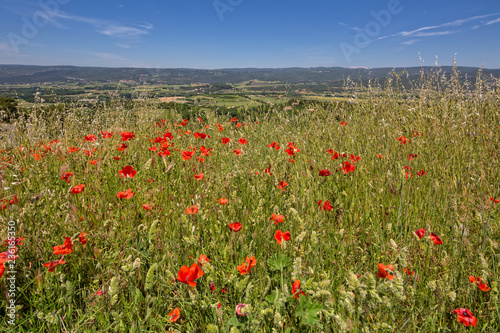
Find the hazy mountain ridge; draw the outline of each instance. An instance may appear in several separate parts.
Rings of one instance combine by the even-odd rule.
[[[236,68],[208,70],[204,69],[186,69],[182,68],[168,69],[140,68],[117,68],[95,67],[60,66],[0,65],[0,84],[24,84],[67,82],[81,81],[86,83],[91,82],[116,82],[121,80],[141,82],[175,84],[186,84],[200,82],[213,84],[228,83],[238,83],[252,80],[267,81],[278,81],[282,83],[296,84],[301,83],[328,83],[340,81],[349,77],[353,79],[384,79],[395,69],[399,74],[404,70],[411,76],[420,75],[421,67],[397,68],[374,68],[370,69],[360,68],[325,67],[305,68]],[[460,73],[469,77],[475,77],[480,68],[476,67],[457,67]],[[500,77],[500,69],[483,69],[484,74]],[[444,73],[451,73],[452,66],[443,66],[438,68]],[[434,67],[422,67],[426,72],[430,72]]]

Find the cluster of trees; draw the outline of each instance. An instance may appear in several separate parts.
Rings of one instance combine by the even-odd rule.
[[[5,122],[10,122],[12,118],[13,119],[17,118],[19,116],[18,103],[14,98],[10,97],[0,97],[0,121]]]

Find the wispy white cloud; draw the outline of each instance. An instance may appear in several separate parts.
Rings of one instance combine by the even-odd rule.
[[[476,29],[482,26],[496,23],[500,22],[500,17],[497,18],[488,22],[483,22],[488,18],[496,16],[500,16],[500,13],[491,13],[493,14],[480,15],[448,22],[442,24],[431,26],[427,26],[412,30],[408,31],[403,31],[396,33],[384,36],[379,37],[375,40],[379,40],[396,37],[408,38],[421,37],[429,37],[447,35],[454,34],[458,33],[464,30],[457,29],[469,23],[475,22],[476,24],[471,27],[467,27],[467,29]],[[404,42],[402,43],[406,45],[411,45]]]
[[[117,22],[107,20],[71,15],[63,12],[59,12],[55,14],[55,18],[76,22],[78,22],[91,25],[97,33],[111,37],[123,38],[127,38],[136,37],[143,35],[147,35],[153,29],[153,25],[149,23],[143,24],[125,24]]]
[[[419,41],[418,39],[413,39],[411,40],[410,40],[402,42],[403,45],[412,45]]]

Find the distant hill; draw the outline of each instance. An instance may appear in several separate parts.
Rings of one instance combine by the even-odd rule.
[[[200,82],[212,84],[230,83],[234,84],[252,80],[265,81],[277,81],[290,84],[311,83],[332,83],[341,81],[346,78],[366,80],[370,78],[375,79],[385,79],[393,68],[376,68],[371,69],[357,68],[358,69],[336,67],[298,68],[242,68],[209,70],[199,69],[164,69],[130,68],[81,67],[71,66],[39,66],[17,65],[0,65],[0,84],[27,84],[69,82],[80,82],[84,83],[130,81],[138,82],[173,84],[187,84]],[[477,75],[479,68],[473,67],[458,67],[461,74],[472,78]],[[405,69],[410,76],[420,75],[421,67],[411,67]],[[485,74],[500,77],[500,69],[482,69]],[[441,71],[449,74],[453,68],[449,66],[442,66]],[[426,72],[430,71],[433,67],[423,67]],[[394,68],[400,74],[404,68]]]

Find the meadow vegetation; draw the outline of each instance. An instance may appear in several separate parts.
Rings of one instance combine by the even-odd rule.
[[[72,107],[46,117],[40,108],[17,122],[15,131],[2,140],[0,180],[2,239],[7,239],[8,221],[16,221],[16,241],[2,244],[1,252],[16,248],[16,326],[9,326],[7,313],[8,295],[1,293],[2,328],[19,331],[60,332],[340,332],[496,332],[500,324],[498,277],[500,266],[500,170],[500,81],[479,75],[472,85],[464,85],[457,74],[447,78],[438,72],[421,78],[411,89],[404,89],[396,75],[381,87],[356,87],[362,98],[334,102],[300,100],[259,110],[242,107],[227,115],[214,109],[178,109],[146,101],[126,105],[117,100],[93,109]],[[0,281],[1,290],[8,289],[7,269]]]

